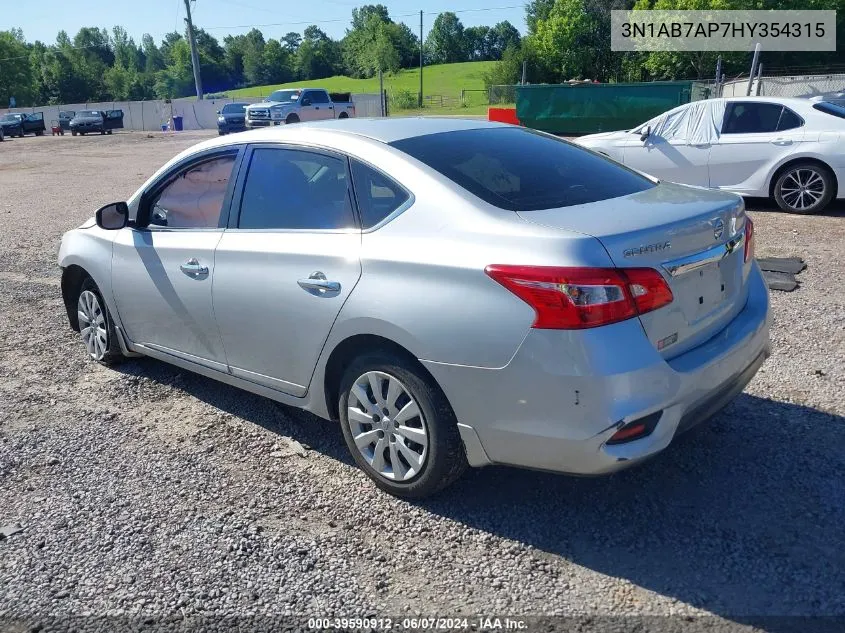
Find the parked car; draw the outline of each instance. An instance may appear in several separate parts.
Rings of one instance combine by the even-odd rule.
[[[328,119],[347,119],[355,116],[355,106],[349,101],[350,95],[344,95],[348,101],[333,101],[332,97],[325,89],[288,89],[278,90],[270,94],[265,102],[248,105],[246,109],[246,128],[252,128]]]
[[[112,134],[113,129],[123,129],[123,110],[117,110],[101,111],[93,110],[77,111],[74,116],[70,121],[69,126],[73,136],[82,135],[89,133]]]
[[[247,103],[227,103],[222,109],[217,111],[218,116],[217,123],[219,135],[223,135],[229,133],[242,131],[246,129],[245,120]]]
[[[42,136],[46,130],[42,112],[37,113],[9,113],[5,114],[0,117],[0,127],[2,127],[5,135],[22,137],[27,134],[33,134],[38,136]]]
[[[784,211],[806,214],[821,212],[834,198],[845,198],[845,122],[845,106],[796,98],[746,97],[714,99],[686,104],[665,113],[631,130],[589,135],[577,139],[577,143],[602,153],[636,169],[669,181],[730,191],[743,196],[773,198]]]
[[[63,236],[59,254],[62,293],[72,329],[78,330],[90,358],[107,364],[135,354],[147,355],[340,422],[347,445],[359,466],[383,489],[400,496],[421,497],[448,485],[469,465],[503,464],[579,474],[609,473],[641,461],[666,448],[677,434],[716,413],[746,386],[769,353],[769,294],[753,255],[753,226],[738,195],[660,182],[568,142],[525,128],[466,119],[398,119],[319,122],[218,138],[187,149],[161,168],[127,200],[102,207],[92,219]]]
[[[70,122],[74,117],[76,115],[75,111],[59,111],[59,123],[62,130],[66,131],[70,131]]]
[[[0,142],[4,141],[4,134],[2,126],[0,126]]]

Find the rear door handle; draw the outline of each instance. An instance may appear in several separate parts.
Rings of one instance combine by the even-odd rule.
[[[297,282],[300,287],[307,290],[315,290],[321,293],[330,292],[339,292],[341,288],[341,284],[336,281],[331,281],[327,280],[325,274],[320,271],[316,271],[307,278],[305,279],[299,279]]]
[[[180,266],[180,269],[186,274],[190,276],[198,276],[207,275],[210,270],[206,267],[201,265],[196,258],[192,258]]]

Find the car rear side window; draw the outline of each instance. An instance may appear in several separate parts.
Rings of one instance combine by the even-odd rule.
[[[630,169],[570,143],[541,133],[514,126],[454,131],[412,137],[392,142],[391,145],[429,166],[488,203],[511,211],[527,211],[572,206],[629,195],[654,187],[653,182]]]
[[[410,198],[410,194],[400,185],[384,174],[356,160],[352,160],[352,174],[358,208],[361,216],[362,228],[367,229],[377,225],[407,202]]]
[[[238,227],[242,229],[275,229],[328,230],[352,228],[356,226],[349,195],[346,161],[326,154],[277,148],[258,148],[253,151],[242,194]]]
[[[780,116],[777,128],[778,131],[783,131],[797,128],[802,126],[804,122],[797,114],[788,108],[784,107]]]

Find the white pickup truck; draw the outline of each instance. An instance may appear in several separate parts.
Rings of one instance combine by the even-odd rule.
[[[343,119],[355,116],[355,106],[349,101],[334,100],[325,89],[306,88],[308,89],[283,89],[275,91],[263,102],[249,105],[246,109],[245,126],[249,129],[268,126],[326,119]]]

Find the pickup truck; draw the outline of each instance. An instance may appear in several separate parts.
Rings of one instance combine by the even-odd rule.
[[[324,89],[307,88],[309,89],[283,89],[275,91],[263,102],[247,106],[245,124],[248,129],[284,124],[327,119],[343,119],[355,116],[355,107],[349,99],[350,95],[334,95],[335,99]]]
[[[26,113],[11,113],[5,114],[0,117],[0,126],[3,130],[4,136],[15,136],[22,137],[26,134],[34,134],[38,136],[43,135],[46,129],[42,112],[28,114]]]

